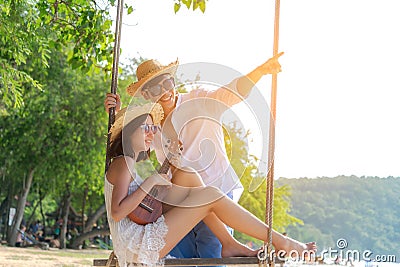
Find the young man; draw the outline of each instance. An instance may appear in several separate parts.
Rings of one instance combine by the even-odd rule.
[[[127,88],[127,92],[132,96],[140,95],[149,101],[159,103],[164,110],[166,121],[170,120],[183,147],[181,165],[193,168],[198,172],[206,185],[211,185],[219,188],[230,197],[233,198],[233,192],[236,191],[234,200],[238,200],[243,189],[239,179],[230,164],[225,148],[221,117],[224,112],[234,105],[244,100],[250,93],[255,84],[265,75],[279,73],[282,69],[277,59],[284,53],[280,53],[265,62],[246,75],[235,79],[230,83],[215,90],[211,90],[203,88],[196,88],[187,93],[177,93],[174,76],[178,66],[177,61],[165,66],[154,60],[149,60],[140,64],[137,69],[137,81],[133,83]],[[172,256],[180,258],[221,258],[221,244],[205,224],[201,222],[170,252]],[[121,103],[118,95],[107,94],[105,105],[107,112],[110,107],[116,107],[116,112],[120,109]],[[154,139],[157,157],[159,162],[163,162],[166,154],[163,150],[162,137]]]

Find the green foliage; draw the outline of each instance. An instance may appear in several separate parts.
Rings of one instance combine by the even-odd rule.
[[[193,12],[194,11],[198,9],[203,13],[205,12],[206,6],[206,1],[208,0],[177,0],[174,4],[174,12],[177,13],[180,9],[182,5],[182,4],[188,9],[192,8]]]
[[[336,241],[340,238],[347,239],[348,248],[361,251],[370,250],[376,255],[393,255],[400,250],[400,234],[398,230],[400,223],[399,195],[400,187],[400,178],[389,177],[385,178],[371,177],[339,176],[334,178],[326,178],[310,179],[306,178],[298,179],[288,179],[282,178],[277,181],[278,184],[288,184],[292,189],[291,201],[293,205],[292,215],[301,218],[304,222],[304,226],[290,226],[287,230],[290,236],[303,241],[315,240],[321,250],[331,248],[336,250]]]
[[[75,68],[80,68],[87,72],[97,72],[101,69],[107,72],[111,70],[112,54],[112,43],[114,39],[111,29],[112,23],[108,11],[109,6],[101,8],[93,2],[81,0],[63,1],[49,1],[45,0],[35,1],[18,0],[12,1],[0,0],[0,109],[4,110],[9,107],[19,107],[24,103],[23,95],[26,90],[35,89],[42,89],[43,81],[34,79],[31,73],[37,69],[43,70],[49,67],[48,60],[52,55],[51,51],[60,51],[69,46],[69,53],[68,62]],[[27,69],[28,64],[31,69]]]
[[[31,74],[34,69],[48,69],[48,60],[52,55],[50,51],[61,51],[68,47],[68,62],[73,68],[77,68],[89,73],[98,73],[102,71],[109,74],[112,67],[114,36],[112,29],[112,20],[109,13],[110,6],[115,6],[115,0],[106,1],[100,5],[93,1],[80,0],[62,1],[41,0],[37,1],[17,0],[0,0],[0,113],[6,113],[9,107],[18,108],[24,104],[23,93],[29,89],[42,90],[43,81],[34,79]],[[189,9],[205,11],[206,0],[178,0],[173,7],[176,13],[182,4]],[[124,8],[129,16],[133,11],[133,7],[125,4]],[[30,61],[31,70],[26,70],[26,64]]]
[[[8,115],[2,115],[0,122],[0,145],[2,152],[0,156],[0,166],[3,166],[3,181],[9,184],[13,196],[18,194],[28,171],[35,168],[35,174],[29,199],[34,201],[36,196],[46,194],[45,198],[55,199],[59,204],[68,187],[73,197],[73,204],[79,210],[82,204],[83,191],[87,186],[89,190],[88,199],[92,209],[99,207],[103,201],[102,189],[103,185],[105,147],[106,141],[106,115],[102,104],[107,84],[100,75],[89,76],[80,70],[70,68],[65,54],[52,50],[53,57],[49,59],[49,68],[44,72],[34,72],[31,76],[44,80],[42,91],[26,91],[24,97],[26,104],[23,108],[9,111]],[[3,192],[0,191],[0,197],[4,197]]]
[[[32,78],[26,71],[19,69],[19,66],[23,65],[30,61],[32,66],[41,67],[47,66],[47,61],[49,54],[47,49],[48,45],[48,41],[40,36],[48,34],[46,27],[38,27],[36,21],[39,19],[37,14],[26,1],[9,1],[1,0],[0,3],[0,94],[0,109],[6,107],[19,107],[22,103],[22,94],[25,87],[29,87],[41,89],[40,83]]]
[[[134,98],[131,96],[126,92],[126,88],[133,82],[137,80],[136,75],[136,70],[139,65],[146,60],[146,59],[140,56],[136,58],[134,58],[128,59],[127,63],[120,63],[121,67],[121,70],[119,75],[119,79],[118,83],[119,83],[118,89],[119,87],[118,94],[120,95],[122,104],[121,106],[123,107],[130,104],[131,103],[136,103],[135,101],[139,102],[145,100],[138,98]]]

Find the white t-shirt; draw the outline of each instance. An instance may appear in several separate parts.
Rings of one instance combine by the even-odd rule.
[[[243,186],[240,182],[239,178],[233,169],[226,153],[221,118],[223,113],[232,106],[244,100],[237,91],[236,86],[237,79],[228,84],[215,90],[195,89],[188,93],[180,94],[178,96],[176,107],[172,114],[171,120],[174,127],[183,146],[181,166],[187,166],[196,170],[201,176],[206,185],[213,186],[220,188],[225,193],[233,192],[233,200],[238,201],[243,190]],[[166,151],[161,148],[166,146],[161,144],[161,136],[159,132],[155,136],[154,142],[157,158],[162,163],[165,159]]]

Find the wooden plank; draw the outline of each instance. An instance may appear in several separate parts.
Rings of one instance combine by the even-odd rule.
[[[94,259],[93,262],[93,266],[106,266],[106,264],[108,260],[106,259]],[[116,260],[113,260],[110,265],[111,267],[115,267],[116,265]]]
[[[259,261],[257,257],[231,257],[229,258],[173,258],[165,259],[165,266],[207,266],[212,265],[216,266],[231,265],[259,265]],[[107,259],[94,259],[93,266],[106,266]],[[283,264],[285,261],[277,261],[276,259],[275,263]],[[116,266],[114,259],[110,266]]]
[[[229,258],[199,258],[177,259],[166,259],[165,261],[165,265],[168,266],[201,266],[220,265],[218,266],[225,265],[241,265],[243,264],[247,266],[253,264],[259,264],[259,261],[257,257],[233,257]]]

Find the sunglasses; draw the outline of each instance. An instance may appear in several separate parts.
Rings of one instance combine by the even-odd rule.
[[[154,134],[156,134],[158,129],[159,128],[155,125],[145,124],[141,125],[140,127],[145,134],[151,133],[150,132],[150,131]]]
[[[143,91],[147,91],[151,96],[155,97],[160,95],[164,92],[163,88],[166,90],[164,91],[168,91],[175,88],[175,82],[173,77],[170,77],[165,79],[159,83],[155,85],[149,86],[145,88],[143,88]]]

